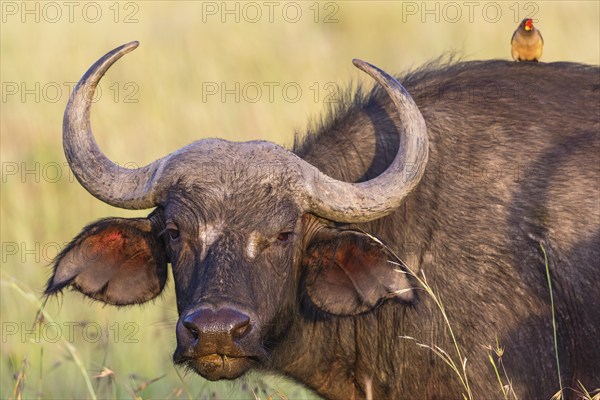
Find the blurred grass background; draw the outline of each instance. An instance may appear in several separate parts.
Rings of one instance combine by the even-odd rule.
[[[478,2],[471,10],[462,3],[373,1],[333,2],[274,2],[272,17],[264,3],[161,1],[131,2],[55,3],[3,1],[0,34],[2,96],[1,109],[1,236],[2,248],[0,396],[31,398],[91,398],[82,370],[90,376],[94,393],[100,398],[269,398],[314,398],[313,394],[280,378],[255,373],[237,383],[209,383],[192,374],[180,380],[169,359],[175,346],[174,326],[177,319],[172,283],[154,304],[118,310],[89,301],[72,292],[49,302],[46,311],[56,325],[45,324],[37,336],[26,331],[33,323],[52,257],[86,224],[101,217],[146,215],[142,212],[119,210],[100,203],[79,186],[66,167],[61,141],[62,116],[71,86],[99,56],[123,43],[139,39],[141,47],[117,63],[101,83],[102,93],[93,109],[92,122],[99,145],[114,162],[143,165],[199,138],[216,136],[232,140],[264,139],[291,146],[294,130],[302,131],[311,118],[318,118],[338,91],[354,80],[366,81],[351,64],[351,58],[359,57],[391,72],[400,72],[452,51],[467,59],[510,58],[510,38],[519,21],[532,13],[546,41],[542,61],[574,61],[598,65],[600,56],[599,2]],[[221,85],[234,90],[239,82],[239,102],[232,93],[222,98]],[[208,96],[205,89],[217,87],[218,93]],[[275,87],[271,99],[267,84]]]

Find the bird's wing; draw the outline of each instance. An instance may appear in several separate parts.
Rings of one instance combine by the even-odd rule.
[[[539,30],[537,31],[542,43],[542,45],[544,44],[544,40],[540,31]]]
[[[511,45],[515,39],[515,38],[517,34],[518,30],[519,29],[515,30],[511,38]]]

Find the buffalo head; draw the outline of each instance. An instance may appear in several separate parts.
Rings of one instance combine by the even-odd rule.
[[[66,108],[63,126],[63,140],[66,157],[77,179],[93,196],[113,206],[129,209],[154,209],[147,218],[126,219],[112,218],[101,220],[85,228],[56,259],[46,293],[52,294],[70,286],[90,297],[114,305],[143,303],[157,296],[165,286],[168,262],[173,270],[179,317],[176,329],[177,345],[173,359],[209,379],[236,378],[253,366],[268,362],[270,348],[292,328],[293,315],[300,315],[307,306],[326,314],[353,315],[371,310],[387,298],[409,301],[413,296],[405,273],[387,262],[390,256],[382,243],[348,224],[374,220],[392,213],[420,181],[427,161],[428,143],[424,119],[410,96],[394,78],[366,62],[355,60],[354,64],[382,85],[396,107],[401,122],[399,150],[392,164],[379,177],[360,183],[347,183],[330,178],[293,153],[273,143],[258,141],[238,143],[215,139],[197,141],[142,168],[126,169],[110,161],[95,144],[90,125],[90,100],[100,79],[115,61],[139,45],[133,41],[110,52],[95,63],[79,81]]]

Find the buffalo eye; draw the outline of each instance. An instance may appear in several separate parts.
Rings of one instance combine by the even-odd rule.
[[[288,242],[290,239],[292,235],[292,232],[289,232],[285,231],[287,232],[282,232],[277,236],[277,240],[278,242],[283,244]]]
[[[176,225],[173,223],[168,223],[166,227],[165,232],[168,236],[171,242],[175,242],[179,241],[180,237],[180,232]]]
[[[168,230],[169,237],[172,241],[176,241],[180,238],[180,234],[178,230],[174,229],[169,229],[171,230]]]

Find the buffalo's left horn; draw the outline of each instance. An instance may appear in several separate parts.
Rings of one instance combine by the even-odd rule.
[[[107,70],[119,59],[125,54],[135,49],[140,44],[135,41],[112,50],[96,62],[79,81],[70,98],[65,111],[63,122],[63,144],[66,157],[70,167],[81,185],[95,197],[114,206],[127,209],[142,209],[155,207],[160,200],[161,191],[156,183],[164,163],[164,159],[155,161],[145,167],[134,169],[123,168],[109,160],[99,148],[93,137],[90,120],[90,106],[98,83]]]
[[[421,113],[410,95],[398,81],[380,69],[366,62],[354,59],[354,65],[374,78],[385,90],[393,102],[399,115],[399,150],[390,166],[380,175],[368,181],[357,183],[349,183],[336,180],[325,175],[313,166],[300,159],[294,160],[300,168],[305,179],[304,192],[307,210],[326,218],[341,222],[364,222],[377,219],[392,213],[418,184],[425,170],[428,158],[428,138],[426,125]]]

